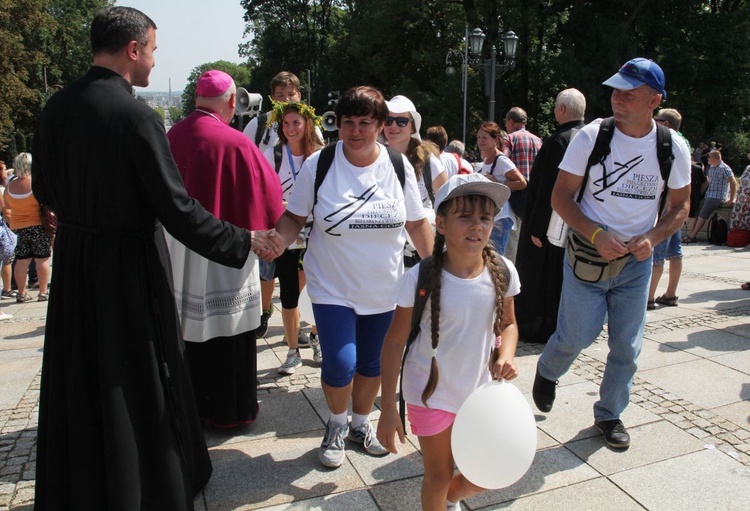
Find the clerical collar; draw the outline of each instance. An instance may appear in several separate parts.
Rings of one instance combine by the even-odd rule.
[[[195,110],[206,114],[212,117],[221,123],[226,125],[228,123],[219,117],[214,113],[200,108],[196,108]]]

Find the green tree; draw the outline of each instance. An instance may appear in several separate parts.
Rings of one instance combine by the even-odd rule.
[[[112,3],[107,0],[0,0],[0,74],[3,78],[3,91],[0,95],[0,150],[5,150],[13,133],[20,132],[27,136],[31,135],[36,119],[48,96],[56,90],[84,73],[91,61],[89,42],[90,21],[96,11]]]
[[[214,69],[226,72],[233,78],[237,87],[246,87],[250,80],[250,72],[247,66],[242,64],[236,64],[226,61],[221,60],[216,62],[206,63],[196,67],[192,70],[182,94],[182,105],[183,115],[186,116],[193,112],[195,108],[195,96],[196,86],[198,79],[204,72]]]
[[[182,108],[173,106],[170,106],[168,109],[172,122],[175,123],[182,119],[184,116]]]

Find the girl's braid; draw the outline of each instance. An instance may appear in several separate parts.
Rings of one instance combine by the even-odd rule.
[[[429,377],[421,398],[423,404],[428,408],[427,401],[434,392],[439,380],[439,371],[436,358],[436,352],[439,342],[439,331],[440,303],[443,261],[444,261],[444,251],[445,239],[444,235],[437,233],[435,237],[434,247],[432,257],[432,265],[430,273],[430,279],[431,329],[433,355],[432,357]]]

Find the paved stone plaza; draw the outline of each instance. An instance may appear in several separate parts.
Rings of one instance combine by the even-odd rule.
[[[544,416],[534,408],[538,429],[538,452],[529,472],[510,488],[486,492],[464,503],[464,509],[564,510],[750,510],[750,292],[741,290],[739,285],[750,280],[750,250],[696,244],[685,246],[684,272],[679,288],[679,307],[660,307],[648,314],[644,343],[630,405],[622,418],[632,437],[632,447],[623,453],[609,449],[593,426],[592,410],[607,353],[606,332],[580,356],[571,371],[561,379],[554,411]],[[282,377],[275,372],[286,354],[279,311],[272,316],[268,338],[259,340],[258,357],[261,410],[257,422],[234,432],[205,429],[214,467],[213,477],[195,504],[196,511],[252,510],[342,510],[375,511],[418,510],[423,461],[412,434],[399,454],[374,459],[352,445],[346,463],[336,471],[323,468],[316,458],[327,416],[319,376],[309,349],[302,351],[304,365],[292,377]],[[16,318],[0,323],[0,510],[31,511],[33,505],[34,465],[41,357],[46,303],[17,304],[6,300],[0,306]],[[521,376],[514,382],[530,400],[535,364],[543,346],[521,343],[516,357]],[[666,270],[658,293],[666,287]]]

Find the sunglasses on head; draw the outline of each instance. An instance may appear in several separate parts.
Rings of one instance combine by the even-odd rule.
[[[391,126],[395,122],[398,127],[403,128],[407,126],[411,119],[407,117],[396,117],[388,116],[385,122],[386,126]]]

